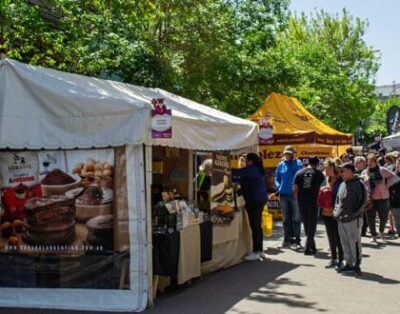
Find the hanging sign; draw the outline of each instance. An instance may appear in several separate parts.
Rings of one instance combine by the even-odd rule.
[[[394,106],[390,107],[387,113],[387,126],[388,134],[390,135],[394,134],[398,132],[399,121],[400,115],[400,108],[397,106]]]
[[[230,158],[229,152],[219,152],[213,154],[213,164],[210,193],[211,191],[211,219],[214,223],[221,224],[230,223],[234,216],[233,214],[234,208],[233,195],[232,180]]]
[[[155,99],[152,100],[152,104],[154,108],[151,112],[152,118],[152,139],[159,139],[172,138],[172,109],[167,109],[163,98]]]
[[[273,144],[273,128],[271,122],[271,117],[267,116],[264,117],[260,119],[259,134],[259,144],[262,145],[266,145]]]

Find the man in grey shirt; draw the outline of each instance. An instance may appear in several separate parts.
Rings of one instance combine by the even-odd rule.
[[[362,256],[361,237],[362,218],[363,212],[367,202],[367,190],[365,184],[355,174],[356,170],[352,163],[345,163],[340,166],[344,182],[340,185],[337,197],[336,197],[333,215],[338,221],[338,226],[340,238],[344,253],[344,260],[346,261],[346,265],[339,268],[338,272],[353,272],[357,275],[361,275],[361,268],[360,268]]]

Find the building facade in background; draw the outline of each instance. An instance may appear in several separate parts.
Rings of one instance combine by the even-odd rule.
[[[395,84],[397,83],[394,81],[393,80],[393,84],[389,85],[376,86],[376,89],[375,89],[378,99],[383,100],[388,98],[392,96],[400,96],[400,83]]]

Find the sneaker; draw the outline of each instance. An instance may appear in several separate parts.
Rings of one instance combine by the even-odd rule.
[[[339,261],[335,267],[335,270],[339,272],[340,270],[340,269],[344,268],[345,265],[344,265],[343,261]]]
[[[253,253],[255,252],[251,253],[244,257],[245,260],[248,261],[256,261],[258,260],[259,262],[260,258],[260,255],[257,253]]]
[[[291,244],[289,241],[283,241],[281,247],[282,248],[290,248]]]
[[[312,250],[308,249],[307,248],[304,252],[304,255],[310,256],[314,255],[314,252]]]
[[[385,239],[385,235],[382,231],[379,235],[380,238],[383,242]]]
[[[341,273],[355,271],[355,268],[349,265],[346,265],[346,266],[339,268],[338,272],[339,271]]]
[[[394,229],[390,229],[388,232],[389,235],[393,235],[397,233],[396,232]]]
[[[377,243],[377,237],[375,236],[371,236],[370,242],[373,243]]]
[[[269,258],[268,257],[267,254],[263,252],[260,252],[258,253],[260,258],[265,260]]]
[[[360,266],[355,266],[354,268],[354,272],[355,276],[362,276],[362,272]]]
[[[334,260],[332,260],[324,267],[327,269],[334,268],[338,266],[338,261]]]
[[[296,242],[297,243],[292,244],[291,248],[295,250],[299,250],[303,248],[302,247],[300,243]]]

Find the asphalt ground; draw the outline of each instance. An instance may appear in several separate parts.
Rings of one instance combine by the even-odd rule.
[[[277,223],[272,237],[264,239],[264,248],[268,256],[267,260],[243,263],[234,267],[194,280],[192,284],[182,286],[157,297],[154,308],[146,310],[146,314],[176,313],[189,314],[217,314],[221,313],[242,314],[252,314],[265,313],[278,314],[327,312],[328,313],[398,313],[400,309],[400,239],[388,239],[377,244],[371,244],[368,238],[363,238],[363,276],[358,276],[338,274],[334,269],[324,269],[330,259],[327,240],[323,224],[319,224],[316,239],[318,251],[315,256],[305,256],[302,251],[279,248],[282,241],[282,225]],[[106,312],[95,312],[0,308],[0,313],[15,314],[73,314],[78,313],[93,314]]]

